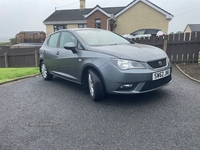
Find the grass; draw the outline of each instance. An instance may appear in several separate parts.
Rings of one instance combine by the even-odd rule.
[[[26,67],[22,68],[0,68],[0,83],[7,82],[5,81],[10,81],[15,79],[28,76],[38,74],[39,72],[39,68],[37,67]]]

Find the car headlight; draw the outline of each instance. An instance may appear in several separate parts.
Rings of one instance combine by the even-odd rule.
[[[146,68],[144,65],[137,61],[128,60],[120,59],[111,59],[111,60],[118,68],[123,70],[132,69],[139,69]]]

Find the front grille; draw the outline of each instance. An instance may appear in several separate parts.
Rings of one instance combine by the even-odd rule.
[[[165,78],[153,81],[146,82],[141,91],[146,91],[154,89],[164,85],[170,82],[171,80],[171,75],[166,77]]]
[[[167,64],[166,59],[160,59],[162,60],[150,61],[152,62],[147,62],[149,66],[150,66],[155,69],[165,67]]]

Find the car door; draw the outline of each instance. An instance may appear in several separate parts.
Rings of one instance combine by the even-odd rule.
[[[52,34],[49,38],[47,42],[47,44],[42,51],[43,54],[45,59],[45,63],[50,71],[56,71],[58,69],[56,65],[56,61],[58,57],[58,49],[59,51],[58,45],[58,41],[60,36],[60,32],[55,32],[57,33]]]
[[[80,50],[81,48],[80,44],[75,36],[71,33],[67,31],[63,31],[60,36],[59,43],[59,50],[58,59],[56,60],[56,64],[58,67],[58,71],[56,72],[55,73],[61,77],[62,77],[75,82],[80,82],[79,80],[80,72],[81,60],[80,62],[81,54],[82,52],[78,50],[78,44]],[[67,42],[68,43],[71,42],[75,44],[77,51],[78,52],[74,53],[70,50],[65,49],[64,46]]]

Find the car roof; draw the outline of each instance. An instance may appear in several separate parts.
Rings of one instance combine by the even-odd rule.
[[[142,30],[160,30],[162,29],[150,28],[142,28],[144,29],[139,29],[135,31]]]
[[[48,36],[48,37],[56,33],[64,31],[71,31],[71,32],[83,30],[103,30],[105,29],[91,28],[71,28],[67,29],[62,29],[55,31],[49,35]],[[107,30],[106,29],[106,31],[107,31]]]

